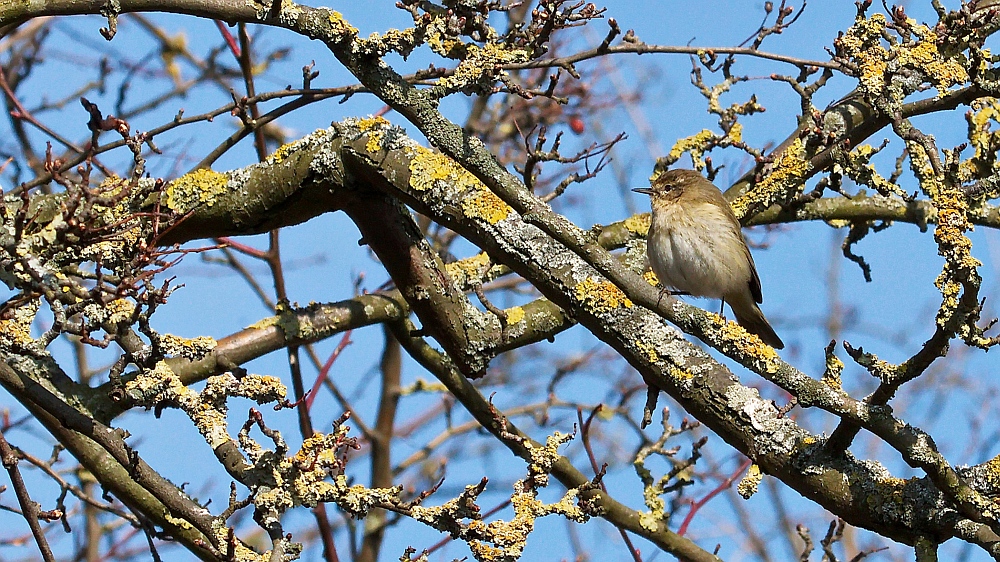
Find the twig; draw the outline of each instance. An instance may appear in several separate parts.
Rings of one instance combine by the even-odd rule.
[[[600,403],[591,412],[586,421],[583,420],[581,408],[577,408],[578,423],[581,429],[581,439],[583,443],[593,470],[596,476],[601,476],[607,467],[599,468],[589,440],[589,433],[592,421],[596,415],[604,407]],[[634,562],[643,562],[639,551],[632,542],[623,528],[616,527],[623,539]],[[603,481],[598,482],[601,489],[606,493],[608,492],[607,488]]]
[[[305,398],[306,409],[310,409],[320,387],[328,377],[330,369],[339,356],[346,347],[353,342],[350,338],[353,330],[347,330],[344,334],[337,346],[325,363],[318,374],[314,384]]]
[[[690,523],[693,519],[696,513],[709,501],[721,492],[732,485],[735,481],[752,463],[751,459],[747,458],[737,469],[734,473],[702,498],[691,503],[691,508],[678,530],[677,534],[683,536],[686,532]]]
[[[39,523],[40,510],[39,504],[32,500],[17,466],[18,462],[18,455],[6,440],[0,430],[0,461],[8,472],[24,517],[30,528],[43,559],[47,562],[54,562],[55,558],[49,546]]]

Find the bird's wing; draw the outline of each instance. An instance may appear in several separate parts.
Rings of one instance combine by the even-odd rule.
[[[762,303],[762,293],[760,280],[756,268],[753,258],[745,239],[742,234],[742,227],[732,210],[732,208],[724,198],[720,197],[724,203],[724,207],[731,222],[736,226],[736,230],[740,237],[742,244],[743,252],[750,266],[751,277],[748,283],[751,293],[756,303]]]
[[[762,296],[761,285],[754,261],[745,240],[744,241],[743,248],[745,255],[748,260],[750,265],[751,277],[748,284],[752,295],[756,303],[762,303]]]

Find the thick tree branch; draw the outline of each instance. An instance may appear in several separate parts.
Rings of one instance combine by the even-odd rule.
[[[570,310],[577,320],[614,348],[645,375],[649,381],[678,399],[688,410],[769,472],[852,522],[906,542],[914,540],[898,523],[884,526],[883,515],[852,513],[848,504],[839,503],[851,494],[843,489],[828,495],[820,483],[790,467],[817,461],[793,460],[781,454],[770,456],[777,444],[766,444],[771,439],[817,441],[816,436],[796,435],[794,423],[772,414],[778,426],[791,425],[774,433],[748,434],[746,425],[737,422],[746,408],[755,408],[756,393],[736,384],[730,373],[694,347],[690,348],[651,313],[632,304],[577,257],[511,213],[495,223],[463,206],[470,194],[453,185],[425,184],[409,175],[411,168],[404,150],[379,151],[377,166],[363,154],[367,141],[363,138],[351,143],[357,153],[344,152],[350,170],[382,189],[397,192],[422,212],[456,230],[531,281],[554,302]],[[684,327],[798,397],[801,404],[818,406],[862,424],[894,446],[911,462],[927,470],[938,486],[960,501],[963,513],[978,519],[982,517],[974,505],[984,505],[973,490],[962,484],[946,461],[930,447],[927,436],[918,436],[882,411],[869,410],[861,403],[810,378],[744,340],[745,336],[725,335],[729,328],[694,308],[666,296],[659,312]],[[659,291],[642,281],[643,286],[628,286],[629,294],[647,290],[655,303]]]
[[[362,232],[363,242],[373,249],[412,309],[422,321],[424,329],[438,340],[464,371],[475,377],[482,376],[492,356],[482,353],[494,350],[501,334],[499,320],[476,309],[450,278],[440,257],[432,250],[413,220],[408,210],[397,200],[379,192],[361,191],[345,205],[345,210]]]
[[[136,455],[131,455],[119,432],[102,425],[71,407],[27,376],[18,373],[9,363],[0,362],[0,385],[17,398],[76,459],[101,482],[103,487],[132,509],[141,513],[203,560],[215,561],[221,558],[213,545],[211,515],[172,484],[164,479]]]
[[[492,406],[450,360],[421,339],[411,336],[413,325],[406,321],[391,325],[400,342],[410,355],[425,368],[439,378],[477,421],[495,436],[516,455],[530,461],[531,457],[527,444],[536,447],[541,446],[507,420],[501,424]],[[718,562],[718,558],[697,546],[693,541],[671,532],[664,521],[655,521],[652,527],[643,523],[638,512],[620,503],[597,487],[584,493],[583,497],[602,511],[602,517],[618,527],[632,532],[649,540],[661,548],[681,558],[695,562]],[[553,465],[552,474],[568,488],[578,488],[587,484],[590,480],[565,457],[560,457]]]

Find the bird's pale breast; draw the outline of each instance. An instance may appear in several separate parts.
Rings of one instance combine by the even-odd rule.
[[[736,230],[729,217],[721,210],[709,203],[691,204],[687,201],[684,206],[674,203],[665,204],[657,213],[648,238],[650,265],[663,285],[698,296],[720,298],[737,291],[745,291],[751,276],[750,265],[743,249],[742,233]]]

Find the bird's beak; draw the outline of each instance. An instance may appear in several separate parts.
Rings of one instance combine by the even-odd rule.
[[[650,188],[635,188],[631,190],[634,192],[651,196],[653,194],[653,190]]]

